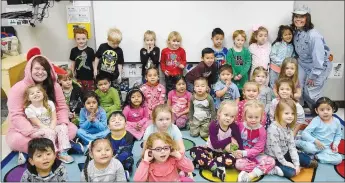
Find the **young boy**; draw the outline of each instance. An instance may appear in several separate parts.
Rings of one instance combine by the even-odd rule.
[[[96,78],[97,87],[98,89],[94,92],[99,96],[100,102],[100,106],[105,110],[107,115],[107,119],[108,119],[111,113],[118,110],[121,110],[121,106],[120,102],[119,93],[115,88],[109,86],[111,85],[110,81],[111,82],[108,76],[109,75],[99,74],[98,74]]]
[[[121,83],[122,75],[122,70],[124,62],[124,57],[123,52],[119,45],[121,42],[122,38],[122,34],[119,29],[114,28],[110,28],[108,32],[108,39],[107,37],[108,42],[100,45],[96,53],[96,56],[94,64],[94,77],[96,78],[97,74],[103,74],[108,76],[113,87],[116,83],[117,79],[117,83]]]
[[[134,163],[134,161],[132,151],[134,143],[134,138],[132,134],[127,131],[126,130],[126,119],[122,112],[120,111],[116,111],[112,113],[111,113],[110,117],[108,120],[108,127],[111,131],[107,136],[111,143],[113,148],[115,157],[121,162],[126,172],[128,171],[128,175],[132,173],[132,167]]]
[[[21,178],[21,182],[67,182],[68,178],[66,169],[62,162],[56,158],[56,155],[54,145],[52,141],[46,138],[35,138],[30,140],[28,144],[28,152],[29,160],[27,164],[27,171],[26,169]]]
[[[237,104],[238,103],[240,98],[240,94],[238,88],[235,84],[231,82],[233,75],[232,67],[231,66],[226,64],[227,65],[222,65],[219,70],[219,77],[220,79],[213,87],[214,90],[216,95],[216,101],[215,105],[217,110],[220,104],[223,100],[235,100]]]
[[[93,62],[95,58],[95,53],[93,49],[87,46],[88,34],[87,30],[83,29],[75,29],[74,32],[74,36],[77,46],[71,49],[70,56],[71,65],[70,67],[73,72],[74,75],[79,83],[81,84],[83,92],[88,91],[94,91],[94,84],[93,71],[94,73],[93,66]]]
[[[220,67],[226,63],[226,56],[228,51],[226,47],[223,47],[224,34],[223,30],[219,28],[215,28],[214,30],[213,28],[212,34],[213,48],[215,56],[215,60],[217,67],[218,71]]]
[[[202,55],[201,60],[202,60],[199,64],[186,74],[187,87],[188,91],[193,92],[193,88],[194,88],[193,84],[196,79],[200,77],[204,77],[208,80],[209,88],[211,88],[211,84],[214,84],[217,80],[216,74],[217,72],[217,68],[215,62],[214,51],[210,48],[204,48],[202,51]]]

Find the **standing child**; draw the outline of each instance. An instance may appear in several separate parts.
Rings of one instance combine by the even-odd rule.
[[[122,49],[119,46],[122,40],[122,34],[120,30],[115,28],[111,28],[108,32],[108,39],[107,37],[108,42],[100,45],[95,55],[95,59],[93,68],[94,70],[94,77],[95,79],[98,74],[105,74],[110,80],[113,87],[116,82],[117,79],[117,83],[120,83],[122,78],[122,70],[124,62],[124,57]]]
[[[154,31],[148,30],[147,30],[144,35],[144,46],[140,51],[140,58],[142,65],[142,80],[144,84],[146,82],[145,78],[145,74],[147,69],[153,66],[157,68],[159,68],[159,64],[160,50],[155,44],[156,40],[156,35]]]
[[[293,30],[290,26],[286,25],[281,25],[280,27],[279,25],[278,35],[276,39],[272,44],[272,47],[270,55],[271,62],[270,65],[270,73],[269,71],[270,79],[270,87],[273,89],[275,82],[278,78],[278,76],[281,70],[281,66],[285,58],[289,57],[293,57],[295,55],[294,50],[293,41]]]
[[[194,85],[193,87],[194,82],[197,78],[202,77],[206,78],[208,81],[208,87],[211,88],[211,85],[215,83],[217,80],[217,67],[214,58],[214,51],[210,48],[204,48],[202,51],[202,55],[201,60],[202,60],[199,64],[186,74],[187,86],[187,87],[190,92],[193,92]]]
[[[187,123],[188,119],[188,115],[190,106],[190,102],[192,95],[191,93],[186,90],[186,79],[182,76],[177,77],[176,89],[169,92],[168,97],[167,103],[169,107],[171,107],[173,114],[173,118],[174,124],[176,124],[180,129],[186,127],[188,127]]]
[[[283,62],[281,67],[281,71],[279,75],[278,80],[282,78],[287,78],[293,81],[295,87],[295,91],[293,94],[293,98],[297,101],[299,101],[301,94],[302,93],[300,84],[298,78],[298,64],[296,59],[292,57],[287,57],[289,58],[285,58]],[[273,89],[276,96],[278,96],[278,92],[276,87],[274,86],[273,85]]]
[[[309,154],[315,155],[315,158],[322,163],[327,163],[331,164],[336,165],[340,164],[343,158],[338,152],[338,146],[342,137],[341,125],[339,119],[333,117],[333,113],[337,112],[338,107],[332,100],[326,97],[322,97],[317,100],[314,111],[319,115],[314,118],[311,122],[305,129],[302,133],[302,139],[296,141],[296,146],[301,150]]]
[[[240,94],[237,86],[231,81],[233,77],[233,71],[231,66],[227,64],[222,66],[221,66],[219,70],[220,76],[219,74],[219,79],[215,85],[213,87],[214,90],[216,95],[215,106],[216,104],[216,109],[218,109],[221,102],[225,100],[235,100],[237,104],[238,103],[240,99]]]
[[[41,136],[49,139],[53,142],[55,151],[59,151],[59,159],[65,163],[71,163],[75,160],[66,152],[72,147],[69,141],[68,132],[68,127],[64,124],[57,125],[57,116],[56,112],[55,105],[51,100],[48,100],[48,96],[46,92],[41,85],[30,85],[26,90],[24,99],[24,103],[25,113],[27,117],[30,121],[34,127],[36,132],[34,133],[41,133]],[[56,145],[56,141],[58,142]]]
[[[127,94],[124,106],[123,113],[126,119],[127,119],[126,130],[130,132],[137,140],[141,139],[146,129],[151,122],[150,120],[149,122],[149,113],[147,108],[144,104],[145,102],[145,98],[143,93],[137,88],[132,88]]]
[[[124,182],[127,181],[125,174],[124,169],[120,161],[113,156],[113,151],[111,142],[106,138],[97,138],[91,142],[89,152],[84,164],[84,168],[81,173],[80,181],[85,182],[116,182],[120,181]]]
[[[71,49],[70,56],[71,66],[70,66],[73,73],[77,79],[77,81],[81,84],[83,92],[88,91],[94,91],[94,79],[93,74],[94,72],[93,63],[95,59],[95,53],[93,49],[87,46],[88,34],[87,30],[83,29],[75,29],[74,32],[74,36],[77,46]]]
[[[214,50],[215,60],[217,68],[217,70],[223,65],[226,63],[226,56],[228,51],[226,47],[223,47],[224,34],[223,30],[219,28],[215,28],[214,30],[213,28],[212,35],[213,49]],[[218,73],[217,74],[218,76]]]
[[[271,51],[271,46],[268,41],[268,32],[267,28],[264,27],[259,25],[258,27],[257,25],[253,27],[253,31],[250,42],[249,43],[249,48],[250,52],[252,55],[252,63],[250,75],[252,75],[253,72],[256,67],[260,66],[264,67],[267,71],[269,70],[270,58],[269,56]],[[268,84],[269,78],[265,84],[266,85]]]
[[[190,172],[194,171],[194,167],[192,161],[179,151],[179,147],[170,135],[164,132],[157,132],[152,134],[148,137],[146,145],[143,149],[144,154],[143,159],[140,163],[137,169],[133,180],[136,182],[146,182],[144,181],[153,182],[157,182],[168,181],[172,182],[191,181],[185,177],[180,177],[178,172],[181,171],[186,172]]]
[[[146,78],[144,78],[148,81],[140,87],[140,89],[143,93],[145,97],[145,105],[147,108],[150,119],[152,119],[152,112],[155,107],[160,104],[164,104],[165,102],[166,89],[163,85],[159,83],[159,71],[158,69],[154,67],[150,67],[150,68],[146,70]]]
[[[224,182],[226,174],[225,168],[234,167],[235,162],[235,158],[233,154],[235,146],[236,147],[243,150],[242,140],[240,134],[239,128],[235,122],[236,115],[238,110],[237,105],[234,101],[223,101],[220,106],[217,112],[217,120],[212,121],[209,127],[209,135],[206,146],[200,146],[194,147],[190,150],[190,154],[193,159],[193,163],[195,164],[196,168],[206,169],[211,171],[213,176],[217,177]]]
[[[261,66],[259,66],[255,68],[251,77],[251,80],[255,82],[259,85],[260,89],[259,88],[260,92],[258,98],[264,105],[265,107],[265,113],[268,113],[272,101],[273,95],[273,91],[267,86],[264,84],[266,83],[268,78],[268,74],[267,70],[263,67]]]
[[[186,65],[186,53],[184,49],[181,46],[182,37],[181,36],[177,31],[174,31],[169,34],[167,42],[168,47],[163,49],[161,55],[161,62],[160,60],[161,69],[165,76],[165,81],[167,93],[174,89],[174,83],[176,83],[177,76],[182,74],[184,69]]]
[[[275,168],[275,160],[271,157],[263,154],[266,141],[266,131],[264,127],[261,123],[261,119],[264,112],[264,105],[260,101],[256,100],[251,100],[246,103],[244,107],[244,123],[237,123],[239,127],[240,132],[243,143],[244,150],[236,150],[234,153],[237,159],[235,164],[236,168],[241,171],[238,177],[238,182],[250,182],[255,178],[265,174],[277,174],[283,177],[283,172],[279,168]]]
[[[234,74],[233,82],[238,86],[240,93],[242,93],[242,89],[244,84],[248,81],[248,73],[252,63],[252,60],[251,55],[248,49],[244,47],[244,44],[246,40],[246,36],[245,31],[241,30],[237,30],[233,33],[233,37],[234,46],[231,48],[229,50],[226,58],[227,64],[231,65],[233,69],[233,76]]]
[[[34,138],[29,141],[28,146],[28,154],[29,160],[27,164],[27,171],[26,169],[21,178],[21,182],[68,182],[68,174],[66,169],[62,162],[57,159],[55,152],[54,143],[50,139],[44,138]]]
[[[83,100],[84,106],[85,107],[81,109],[80,114],[80,127],[77,131],[77,136],[81,139],[82,143],[87,144],[88,144],[93,140],[97,138],[103,138],[110,132],[107,126],[107,120],[106,113],[103,108],[99,105],[99,99],[95,92],[90,91],[85,94]]]
[[[192,137],[196,137],[200,135],[200,137],[204,138],[208,137],[209,133],[209,127],[210,121],[215,119],[216,115],[214,103],[212,97],[207,92],[208,83],[207,85],[207,79],[203,77],[198,77],[194,82],[194,90],[195,92],[192,97],[190,103],[189,117],[190,129],[190,134]]]
[[[304,167],[313,168],[317,167],[318,164],[316,160],[311,160],[309,156],[301,152],[298,152],[296,148],[292,129],[296,122],[297,114],[295,102],[291,99],[281,99],[278,104],[275,113],[275,121],[268,127],[267,132],[267,138],[265,150],[265,154],[266,154],[276,159],[276,165],[280,168],[283,173],[283,177],[290,178],[299,174],[300,170],[300,166]]]
[[[110,132],[107,136],[107,137],[110,141],[112,146],[114,156],[121,162],[123,166],[127,176],[132,173],[132,167],[134,163],[134,161],[132,151],[134,143],[134,138],[132,134],[127,131],[126,130],[126,119],[124,115],[123,115],[121,111],[114,111],[110,116],[108,120],[108,126],[110,130]]]
[[[100,100],[99,106],[100,105],[105,111],[108,119],[112,112],[119,110],[121,110],[121,105],[119,93],[115,88],[111,87],[111,82],[108,76],[107,76],[103,74],[99,74],[96,78],[97,88],[98,88],[95,92],[98,96]]]

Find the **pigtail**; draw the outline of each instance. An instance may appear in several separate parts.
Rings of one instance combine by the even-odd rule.
[[[88,171],[87,171],[89,163],[91,160],[91,158],[89,154],[88,154],[84,164],[84,176],[87,183],[88,181]]]

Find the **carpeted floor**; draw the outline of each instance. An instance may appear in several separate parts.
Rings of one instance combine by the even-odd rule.
[[[290,180],[282,177],[265,175],[254,181],[284,181],[301,182],[299,181],[307,182],[330,181],[339,181],[344,182],[344,160],[339,166],[335,166],[324,164],[319,164],[318,168],[314,169],[303,169],[299,175],[295,177]],[[19,179],[25,167],[17,166],[17,160],[18,154],[12,151],[1,163],[1,169],[2,175],[1,180],[4,181],[5,175],[7,180],[19,181]],[[66,166],[68,173],[69,181],[79,181],[81,169],[85,160],[85,156],[79,155],[71,155],[75,158],[75,162],[71,164],[67,164]],[[194,138],[189,135],[189,131],[182,131],[187,152],[186,151],[186,156],[190,158],[189,151],[190,148],[196,145],[202,145],[207,142],[203,139],[199,138]],[[214,178],[209,171],[202,171],[195,169],[193,173],[195,174],[194,179],[196,181],[221,181],[217,178]],[[227,172],[226,181],[237,181],[238,171],[234,169],[228,169]],[[134,147],[133,152],[141,152],[141,145],[142,141],[136,141]],[[345,152],[344,147],[344,135],[343,139],[339,147],[339,151],[342,155],[344,159]],[[135,165],[133,169],[135,173],[137,163],[140,158],[140,153],[134,153]],[[344,133],[344,122],[342,119],[343,128],[342,129]]]

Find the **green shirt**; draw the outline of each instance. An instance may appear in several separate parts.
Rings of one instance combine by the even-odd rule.
[[[107,117],[108,118],[111,113],[115,111],[121,110],[121,107],[119,95],[118,91],[115,88],[111,87],[110,87],[108,91],[105,93],[98,89],[94,92],[99,96],[101,108],[102,107],[106,111]]]
[[[233,77],[234,77],[240,74],[242,75],[242,78],[241,79],[236,81],[236,80],[233,79],[233,82],[237,85],[239,89],[242,89],[244,84],[247,82],[249,77],[248,76],[252,61],[250,52],[249,52],[248,48],[242,47],[244,48],[240,51],[242,52],[237,52],[232,48],[230,48],[227,54],[226,61],[226,63],[232,66],[233,70]]]

